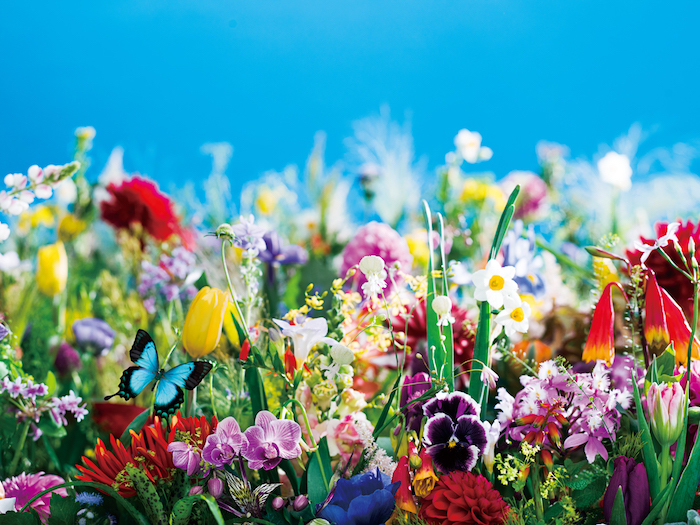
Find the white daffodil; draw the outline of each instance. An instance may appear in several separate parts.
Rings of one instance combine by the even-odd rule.
[[[531,312],[530,304],[521,300],[519,296],[510,296],[505,299],[504,309],[496,316],[495,321],[505,332],[508,337],[513,337],[516,332],[525,333],[529,330],[529,319]]]
[[[598,170],[602,180],[623,191],[627,191],[631,188],[631,184],[632,169],[630,164],[630,160],[626,155],[611,151],[598,161]]]
[[[455,318],[451,315],[452,303],[448,296],[438,295],[433,299],[431,304],[432,308],[438,316],[438,326],[446,326],[455,322]]]
[[[362,285],[362,290],[366,298],[373,298],[378,296],[387,285],[385,280],[387,276],[385,268],[385,264],[382,257],[372,255],[363,257],[359,264],[359,268],[365,276],[368,281]]]
[[[461,157],[467,162],[472,164],[481,161],[488,160],[492,157],[493,153],[490,148],[481,146],[482,136],[477,132],[472,132],[466,129],[461,129],[453,141]]]
[[[669,242],[679,242],[676,233],[680,227],[680,222],[675,222],[668,225],[666,234],[655,241],[653,245],[649,245],[645,244],[640,241],[634,241],[634,248],[642,252],[641,261],[641,266],[645,268],[645,262],[654,250],[667,246]]]
[[[506,297],[517,297],[517,285],[513,279],[515,275],[515,268],[511,266],[501,267],[500,263],[493,258],[487,264],[485,269],[475,272],[472,276],[472,280],[476,287],[475,298],[480,301],[487,301],[492,307],[497,309],[502,307]]]

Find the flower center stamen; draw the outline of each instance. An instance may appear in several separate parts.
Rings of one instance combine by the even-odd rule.
[[[490,278],[488,285],[489,284],[489,289],[496,291],[503,289],[505,282],[503,278],[499,275],[495,275]]]
[[[521,322],[524,320],[525,316],[522,308],[518,307],[511,312],[510,317],[517,322]]]

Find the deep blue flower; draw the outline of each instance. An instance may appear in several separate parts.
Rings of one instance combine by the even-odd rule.
[[[104,355],[110,350],[114,342],[115,332],[106,321],[95,318],[84,318],[73,323],[72,328],[75,335],[77,345],[83,349],[88,350],[97,355]]]
[[[308,259],[308,255],[305,249],[301,246],[293,244],[283,246],[278,234],[274,231],[267,231],[263,237],[265,244],[265,249],[261,250],[259,254],[260,260],[268,263],[281,265],[296,264],[302,264],[306,263]]]
[[[353,476],[350,480],[339,479],[335,487],[333,496],[328,505],[319,513],[320,517],[338,525],[383,525],[391,516],[395,507],[395,495],[400,482],[390,483],[390,478],[377,469],[364,474]]]
[[[514,280],[518,285],[520,294],[528,294],[540,299],[545,292],[545,284],[540,272],[543,264],[541,257],[535,255],[535,234],[532,225],[528,227],[526,238],[522,238],[523,228],[523,220],[518,220],[511,231],[505,237],[502,245],[504,257],[503,266],[515,266],[515,275]]]
[[[425,403],[423,408],[425,416],[431,418],[439,413],[446,414],[454,421],[456,422],[458,418],[464,415],[471,415],[478,416],[479,412],[478,406],[474,400],[468,394],[461,392],[454,392],[449,394],[439,393],[436,397]]]

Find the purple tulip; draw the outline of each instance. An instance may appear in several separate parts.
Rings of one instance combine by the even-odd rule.
[[[215,433],[208,436],[204,447],[202,451],[202,458],[207,462],[219,467],[231,464],[239,454],[244,453],[248,445],[248,441],[245,436],[241,431],[237,421],[232,417],[227,417],[219,423]]]
[[[419,397],[430,388],[431,384],[430,376],[426,373],[420,373],[406,377],[401,390],[400,405],[406,416],[406,427],[408,431],[412,430],[418,433],[420,430],[423,417],[423,406],[424,402],[415,402],[407,406],[410,402]]]
[[[74,322],[72,328],[78,345],[83,348],[89,349],[96,355],[105,355],[111,348],[114,342],[115,336],[115,331],[103,320],[95,318],[85,318]]]
[[[259,469],[270,470],[274,468],[284,459],[293,459],[298,457],[303,453],[299,443],[302,436],[299,424],[289,420],[279,420],[271,413],[267,411],[261,411],[256,416],[255,425],[246,429],[245,436],[248,441],[248,446],[242,455],[248,460],[248,464],[251,469]]]
[[[614,471],[603,498],[603,508],[606,521],[610,522],[614,503],[618,488],[621,488],[624,501],[627,525],[640,525],[650,512],[650,495],[647,474],[643,463],[636,463],[634,459],[624,456],[620,456],[614,459]]]

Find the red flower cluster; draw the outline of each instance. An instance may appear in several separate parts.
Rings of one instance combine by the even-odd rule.
[[[87,466],[75,465],[81,473],[76,479],[104,484],[113,487],[121,496],[130,497],[136,494],[133,484],[124,468],[129,465],[140,468],[155,485],[157,479],[170,480],[176,469],[173,463],[172,453],[167,451],[167,446],[175,440],[177,434],[182,434],[202,449],[206,438],[215,431],[218,421],[212,417],[211,425],[205,418],[182,418],[179,413],[172,418],[169,430],[158,417],[154,418],[154,424],[145,428],[138,434],[131,430],[131,444],[126,448],[114,435],[110,435],[111,450],[98,438],[95,450],[96,463],[83,455],[83,463]]]
[[[139,224],[143,230],[157,240],[164,241],[175,235],[180,236],[186,246],[192,239],[191,232],[181,227],[179,219],[175,213],[173,202],[164,194],[160,192],[155,182],[138,176],[134,176],[119,183],[112,183],[107,186],[107,190],[111,196],[111,200],[105,200],[100,204],[102,219],[117,229],[131,229],[132,225]]]
[[[509,509],[500,494],[484,476],[473,474],[469,472],[456,471],[446,475],[442,475],[434,489],[423,501],[420,511],[420,517],[432,525],[498,525],[504,523]]]
[[[693,302],[693,286],[690,281],[665,260],[663,256],[655,250],[646,261],[645,265],[654,272],[659,285],[670,293],[671,297],[684,309],[686,317],[692,318]],[[697,226],[689,220],[684,224],[682,223],[676,234],[677,238],[684,255],[688,256],[688,245],[691,237],[697,246],[700,246],[700,222]],[[684,268],[684,264],[674,247],[673,243],[669,243],[663,250],[679,267]],[[626,256],[633,265],[640,264],[642,252],[635,250],[626,250]],[[662,222],[656,224],[657,239],[667,233],[668,223]],[[646,244],[654,244],[656,239],[649,239],[642,237],[641,241]]]

